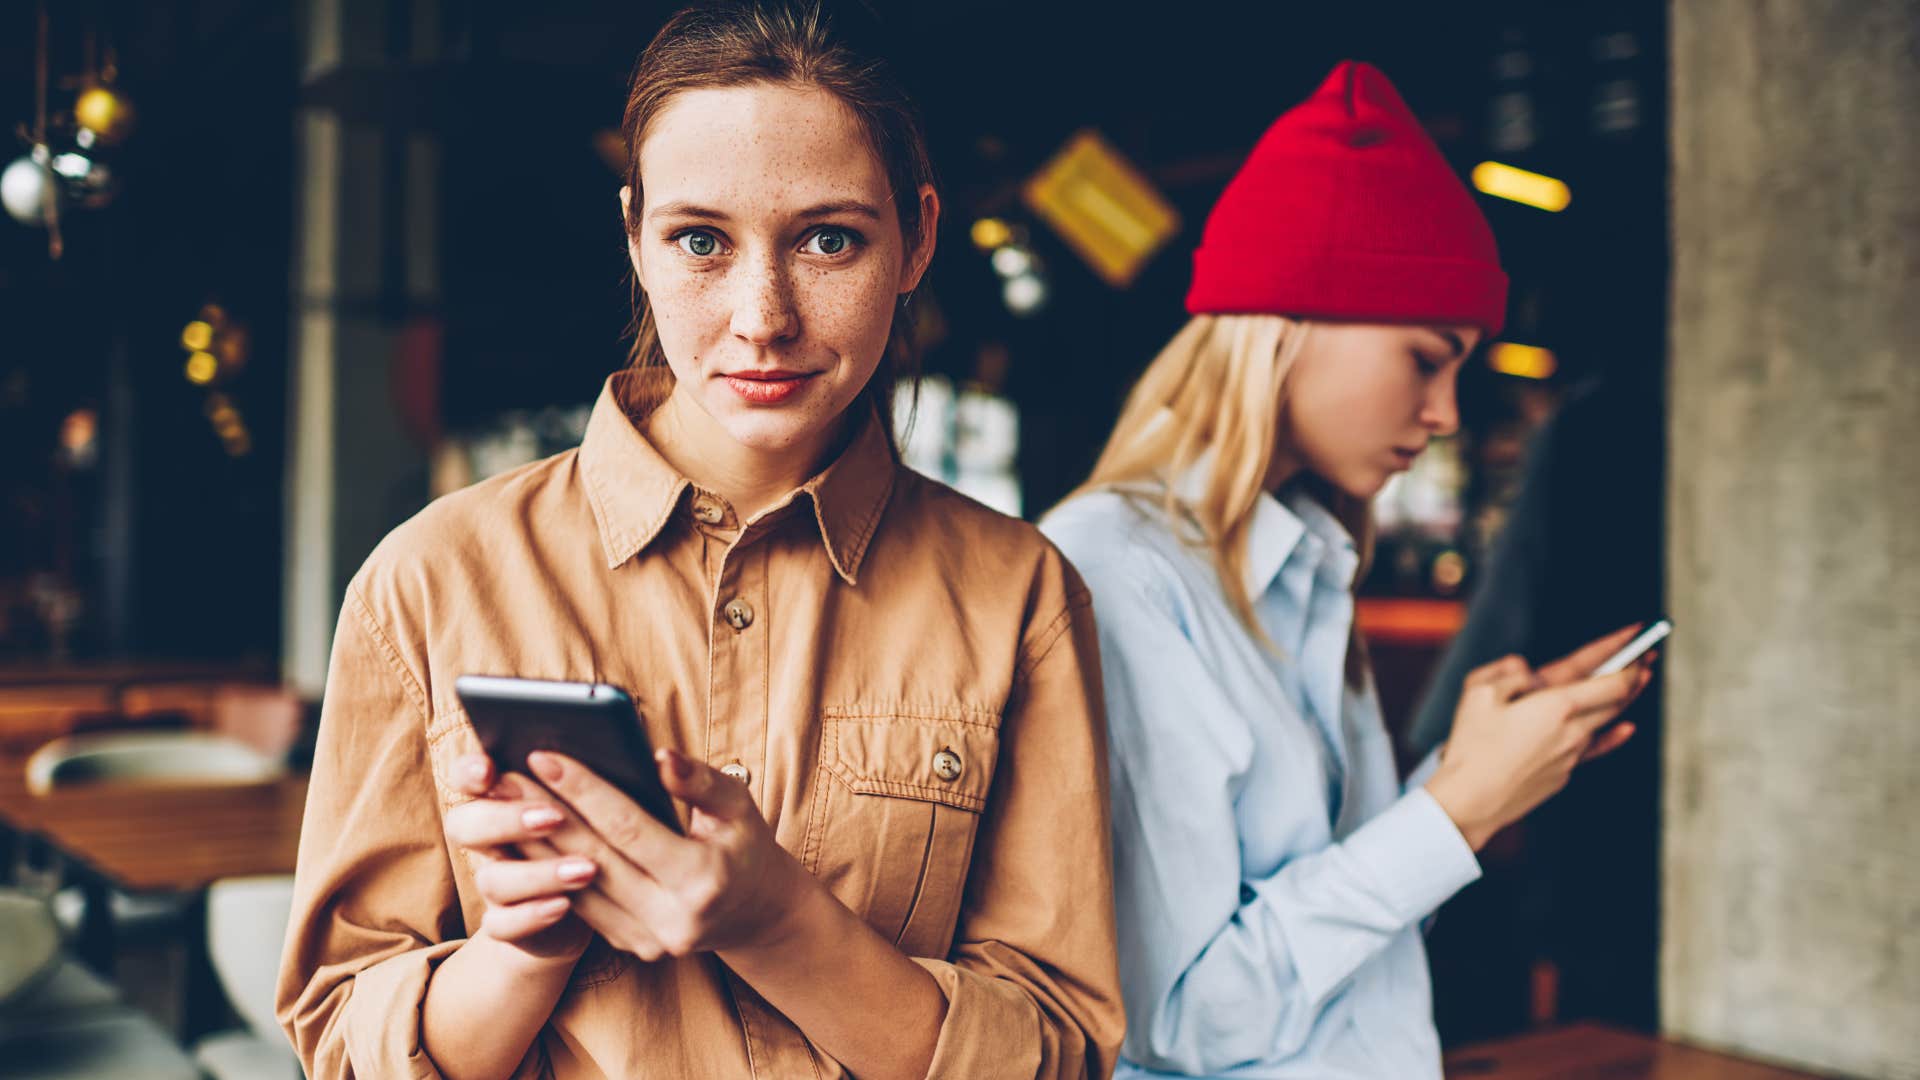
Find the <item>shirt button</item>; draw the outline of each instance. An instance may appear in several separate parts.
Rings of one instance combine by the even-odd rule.
[[[724,775],[743,784],[748,782],[750,775],[748,768],[739,762],[734,762],[720,768],[720,772]]]
[[[949,749],[943,749],[934,755],[932,762],[935,773],[941,780],[950,782],[958,778],[963,770],[963,763],[960,757]]]
[[[724,615],[728,623],[737,631],[743,631],[752,624],[754,613],[750,605],[743,600],[736,598],[728,603],[724,609]]]
[[[724,509],[718,502],[707,496],[702,495],[696,497],[692,504],[692,512],[694,517],[701,522],[710,525],[718,525],[724,518]]]

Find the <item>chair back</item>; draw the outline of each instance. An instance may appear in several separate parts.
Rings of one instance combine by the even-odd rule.
[[[282,1044],[286,1039],[275,1015],[275,989],[293,901],[293,875],[265,876],[223,879],[210,885],[207,898],[207,943],[214,971],[236,1012],[255,1034]]]
[[[54,739],[33,753],[27,761],[26,778],[29,790],[41,796],[59,787],[98,783],[143,784],[252,784],[269,782],[285,774],[285,764],[231,737],[203,732],[167,730],[161,731],[113,731],[77,734]]]

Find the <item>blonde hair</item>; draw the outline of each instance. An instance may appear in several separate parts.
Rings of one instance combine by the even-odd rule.
[[[1263,314],[1195,315],[1160,351],[1127,398],[1114,429],[1089,478],[1067,497],[1099,490],[1117,490],[1137,499],[1150,493],[1171,522],[1187,521],[1197,528],[1219,576],[1224,595],[1243,624],[1269,649],[1279,650],[1259,624],[1245,584],[1248,531],[1282,437],[1283,404],[1289,376],[1313,329],[1310,322]],[[1371,560],[1373,539],[1369,503],[1343,494],[1308,474],[1298,481],[1340,521],[1361,551],[1356,590]],[[1350,639],[1346,668],[1348,682],[1358,689],[1365,683],[1366,659],[1357,624]],[[1182,492],[1175,482],[1210,456],[1210,466],[1202,486]]]

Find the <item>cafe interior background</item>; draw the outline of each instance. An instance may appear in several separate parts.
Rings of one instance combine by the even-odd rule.
[[[1634,710],[1642,734],[1485,852],[1486,876],[1443,909],[1430,937],[1439,1028],[1451,1048],[1594,1022],[1847,1075],[1920,1076],[1920,1043],[1887,1020],[1920,1005],[1920,850],[1909,836],[1920,688],[1898,662],[1920,644],[1912,571],[1895,558],[1917,530],[1910,438],[1920,392],[1888,357],[1914,345],[1917,4],[1610,3],[1042,5],[882,3],[931,131],[945,206],[937,260],[915,306],[925,358],[903,447],[909,464],[1009,513],[1035,519],[1086,474],[1132,380],[1180,323],[1190,255],[1208,207],[1266,125],[1346,56],[1386,69],[1490,217],[1514,283],[1508,329],[1462,375],[1462,425],[1379,499],[1380,544],[1359,605],[1391,728],[1408,755],[1445,732],[1422,697],[1482,585],[1524,558],[1530,591],[1501,598],[1538,661],[1619,624],[1673,611],[1680,626],[1654,689]],[[261,1003],[310,746],[341,589],[375,541],[434,497],[575,444],[598,386],[624,359],[628,285],[615,205],[624,79],[668,5],[575,0],[539,5],[441,0],[7,0],[0,4],[0,121],[8,128],[0,247],[0,832],[13,896],[50,897],[79,1002],[12,1019],[0,985],[0,1051],[82,1016],[155,1055],[177,1046],[206,1069],[288,1067]],[[1783,582],[1791,567],[1857,584],[1836,601]],[[1782,840],[1728,841],[1811,808]]]

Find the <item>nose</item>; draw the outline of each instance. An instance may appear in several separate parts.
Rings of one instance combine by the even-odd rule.
[[[774,259],[766,259],[742,271],[730,326],[732,333],[743,341],[756,346],[764,346],[793,337],[798,329],[798,316],[793,300],[791,281],[784,268]]]
[[[1441,377],[1431,380],[1420,414],[1420,423],[1436,437],[1449,436],[1457,432],[1459,425],[1459,415],[1457,403],[1457,389],[1458,365]]]

